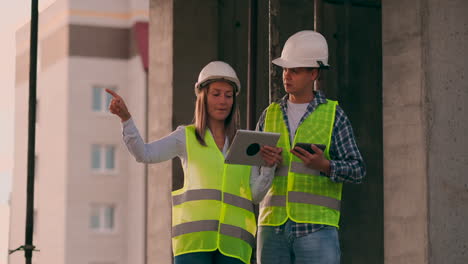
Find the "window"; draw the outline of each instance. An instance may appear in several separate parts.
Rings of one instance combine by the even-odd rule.
[[[108,112],[108,109],[112,96],[105,91],[106,88],[116,91],[115,87],[94,86],[92,92],[92,110],[95,112]]]
[[[90,229],[97,232],[109,232],[114,230],[115,224],[115,208],[113,205],[95,204],[91,206],[90,210],[89,227]]]
[[[92,170],[97,171],[102,171],[102,172],[115,170],[115,146],[111,145],[100,145],[94,144],[96,145],[92,145],[91,154],[91,166]]]

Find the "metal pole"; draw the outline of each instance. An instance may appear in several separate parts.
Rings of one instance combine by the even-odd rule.
[[[277,67],[272,64],[271,61],[276,58],[280,56],[281,53],[279,31],[279,21],[280,5],[279,0],[269,0],[269,96],[270,94],[269,101],[270,103],[276,101],[281,97],[282,83],[282,74]]]
[[[321,17],[322,11],[322,7],[323,5],[322,0],[314,0],[314,30],[318,32],[320,32],[322,24],[322,15]]]
[[[37,70],[37,53],[38,31],[38,0],[32,0],[31,13],[30,54],[29,85],[29,110],[28,137],[27,170],[27,194],[26,217],[26,226],[24,251],[25,251],[26,264],[31,264],[32,258],[32,254],[34,249],[33,240],[34,207],[34,193],[35,151],[36,103]]]
[[[257,65],[257,21],[258,5],[257,0],[250,0],[249,13],[249,23],[248,27],[249,31],[248,44],[248,72],[247,95],[247,129],[251,130],[255,128],[256,118],[256,96],[255,89],[257,78],[257,71],[256,73]]]
[[[149,183],[148,179],[149,171],[148,164],[145,163],[144,166],[144,238],[144,263],[147,264],[148,262],[148,187]],[[145,70],[145,133],[144,138],[145,136],[145,142],[149,142],[149,79],[148,81],[149,75],[149,70]]]
[[[314,0],[314,30],[323,34],[322,30],[323,4],[322,0]],[[314,86],[314,90],[317,91],[321,89],[323,87],[324,83],[322,76],[319,76],[319,79],[315,81]]]

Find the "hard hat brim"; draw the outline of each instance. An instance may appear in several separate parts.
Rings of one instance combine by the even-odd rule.
[[[199,93],[201,88],[206,85],[213,82],[219,81],[223,81],[228,83],[232,85],[234,89],[236,95],[239,95],[241,86],[239,81],[238,79],[224,76],[211,76],[208,78],[206,78],[195,84],[195,94],[197,94]]]
[[[328,69],[329,67],[329,65],[327,64],[323,64],[321,67],[317,62],[311,63],[303,63],[290,61],[283,59],[280,57],[278,58],[273,60],[272,63],[278,66],[285,68],[295,68],[306,67],[306,68],[310,67],[315,68],[319,68]]]

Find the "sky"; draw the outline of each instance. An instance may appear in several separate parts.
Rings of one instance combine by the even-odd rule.
[[[30,18],[31,0],[15,0],[13,1],[8,1],[2,5],[2,13],[0,17],[0,34],[1,38],[0,45],[0,204],[7,203],[9,198],[9,194],[11,190],[12,182],[13,157],[14,151],[13,145],[14,141],[14,89],[15,67],[15,33],[16,29],[25,24]],[[56,0],[39,0],[40,4],[39,10],[42,10]]]

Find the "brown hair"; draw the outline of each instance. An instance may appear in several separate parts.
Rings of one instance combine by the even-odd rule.
[[[203,146],[207,146],[207,145],[204,139],[208,123],[207,100],[207,95],[210,84],[200,87],[200,90],[197,96],[196,103],[194,118],[195,131],[196,137],[199,143]],[[237,101],[235,89],[234,88],[233,102],[230,114],[226,118],[224,123],[225,127],[225,132],[228,137],[229,143],[231,143],[236,132],[238,128],[240,118],[239,116],[239,112],[236,101]]]

